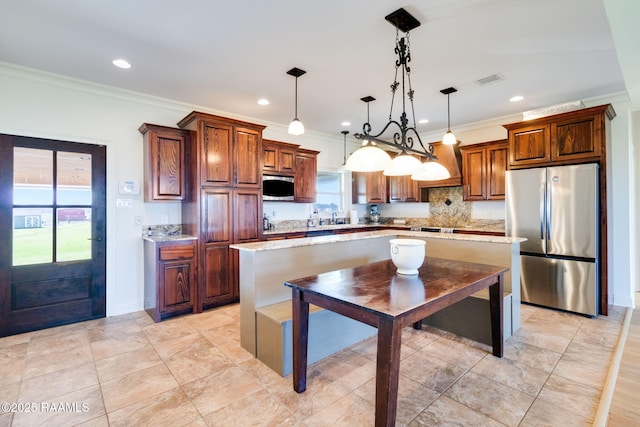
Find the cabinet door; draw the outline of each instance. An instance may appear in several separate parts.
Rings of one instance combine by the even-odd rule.
[[[352,180],[352,204],[363,204],[367,203],[366,186],[366,173],[362,172],[351,172]]]
[[[479,200],[486,200],[486,194],[485,186],[486,178],[486,150],[483,148],[478,148],[474,149],[469,149],[461,150],[462,154],[463,164],[462,168],[463,174],[463,199],[468,201]]]
[[[568,121],[559,121],[552,124],[551,132],[552,134],[552,161],[568,161],[583,160],[593,158],[597,160],[601,155],[602,147],[602,143],[601,139],[603,122],[596,117],[591,116],[580,119],[575,119]]]
[[[267,143],[263,141],[263,149],[262,147],[263,155],[263,172],[267,173],[272,172],[274,173],[278,171],[278,151],[277,146]]]
[[[388,178],[389,198],[389,202],[400,202],[404,201],[403,186],[404,176],[391,176]]]
[[[294,174],[296,170],[296,151],[292,149],[284,147],[280,147],[278,151],[279,167],[279,172],[286,174]]]
[[[233,178],[232,174],[233,168],[232,146],[233,142],[232,126],[202,121],[200,125],[200,143],[202,152],[201,157],[201,184],[217,185],[222,186],[231,186]]]
[[[404,182],[405,184],[403,188],[404,190],[404,202],[421,202],[421,195],[420,190],[418,185],[418,181],[412,180],[410,176],[404,176]]]
[[[161,201],[184,201],[186,197],[185,149],[189,141],[188,131],[179,130],[157,125],[143,124],[139,130],[144,134],[144,202]]]
[[[508,135],[510,162],[511,166],[517,166],[538,165],[546,163],[551,160],[550,147],[550,127],[547,123],[542,125],[527,126],[520,128],[509,130]]]
[[[420,194],[418,186],[418,182],[411,179],[411,176],[392,176],[388,178],[389,202],[416,202],[420,201]]]
[[[234,191],[234,210],[235,214],[234,225],[234,236],[233,241],[236,243],[243,243],[262,240],[262,196],[260,190],[239,189]]]
[[[312,203],[316,201],[316,184],[317,178],[316,155],[314,154],[298,153],[295,158],[295,168],[296,172],[295,177],[294,198],[295,202]]]
[[[260,188],[261,184],[261,163],[262,149],[261,132],[245,128],[236,128],[234,148],[235,156],[235,184],[237,187],[254,188]]]
[[[232,215],[232,190],[226,189],[204,188],[201,194],[201,215],[202,221],[200,235],[204,243],[228,244],[232,243],[233,232]]]
[[[490,147],[487,147],[487,179],[486,198],[490,200],[504,200],[506,192],[505,173],[508,168],[508,148],[507,144],[503,144]]]
[[[377,172],[366,172],[366,189],[367,203],[387,203],[387,191],[386,176],[384,176],[382,171]]]
[[[160,291],[159,309],[161,313],[165,313],[185,310],[193,308],[193,294],[194,264],[193,260],[172,261],[168,261],[160,263],[159,287]]]
[[[204,246],[204,271],[202,295],[202,308],[204,309],[223,304],[232,302],[237,300],[239,293],[234,276],[234,259],[232,250],[226,245],[221,245],[209,244]]]

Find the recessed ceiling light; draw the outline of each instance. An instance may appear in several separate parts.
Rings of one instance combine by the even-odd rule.
[[[127,60],[123,59],[116,59],[112,61],[113,65],[119,68],[126,69],[132,68],[131,67],[131,65]]]
[[[429,120],[427,119],[421,119],[417,122],[420,124],[424,124],[429,123]]]
[[[341,124],[341,125],[347,127],[345,126],[350,126],[351,124],[351,123],[347,121],[343,121]]]
[[[523,100],[524,98],[523,96],[517,95],[518,96],[514,96],[509,99],[510,102],[518,102]]]
[[[269,105],[270,102],[266,99],[262,98],[257,101],[258,104],[264,106]]]

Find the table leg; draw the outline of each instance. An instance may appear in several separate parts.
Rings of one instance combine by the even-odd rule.
[[[303,300],[301,291],[293,287],[292,292],[292,306],[293,362],[293,387],[296,392],[301,393],[306,390],[307,362],[308,336],[309,304]]]
[[[492,339],[493,355],[497,357],[502,357],[504,344],[503,335],[504,331],[503,324],[503,305],[504,301],[503,290],[503,274],[500,274],[497,279],[497,283],[489,287],[490,299],[491,323],[491,333]]]
[[[395,426],[396,415],[400,360],[402,329],[400,322],[394,322],[392,319],[380,318],[378,328],[377,360],[376,383],[376,392],[375,427],[386,427]]]

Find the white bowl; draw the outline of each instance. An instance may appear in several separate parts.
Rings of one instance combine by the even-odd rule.
[[[391,258],[394,264],[397,268],[397,273],[405,275],[418,275],[418,270],[424,262],[425,254],[425,248],[426,242],[422,240],[412,239],[392,239],[390,242],[390,248]]]

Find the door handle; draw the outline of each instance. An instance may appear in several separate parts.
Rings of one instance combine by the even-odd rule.
[[[100,242],[104,240],[103,239],[102,237],[97,237],[93,238],[87,238],[87,240],[92,240]]]

